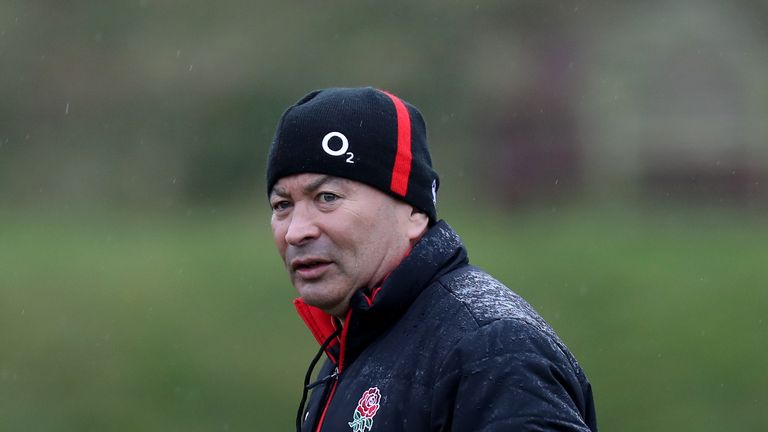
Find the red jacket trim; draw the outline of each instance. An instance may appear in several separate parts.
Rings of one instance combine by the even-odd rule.
[[[300,298],[296,298],[293,302],[298,314],[310,330],[312,334],[321,346],[336,330],[335,319],[320,309],[307,304]],[[339,345],[340,341],[337,339],[329,344],[326,350],[326,354],[337,364],[338,360],[332,353],[331,348]]]

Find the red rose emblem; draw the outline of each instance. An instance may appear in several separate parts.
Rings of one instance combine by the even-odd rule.
[[[365,391],[361,397],[355,410],[353,416],[353,420],[347,424],[352,428],[352,432],[363,432],[370,431],[373,425],[373,418],[379,409],[381,396],[379,389],[376,387],[372,387]]]
[[[375,387],[365,390],[358,403],[357,410],[361,416],[370,419],[374,417],[380,405],[379,404],[381,397],[379,389]]]

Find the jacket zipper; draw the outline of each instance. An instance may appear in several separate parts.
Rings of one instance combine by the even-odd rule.
[[[325,383],[332,380],[333,384],[327,396],[320,418],[316,421],[315,432],[318,432],[322,429],[323,423],[331,402],[334,396],[344,365],[346,333],[349,327],[349,323],[352,312],[351,307],[347,312],[342,328],[336,328],[335,333],[324,342],[320,352],[325,348],[325,346],[340,331],[341,333],[339,340],[339,356],[337,362],[332,358],[330,360],[337,364],[332,374],[327,377],[320,380]]]
[[[339,380],[339,372],[338,368],[335,368],[333,373],[329,377],[333,382],[330,392],[327,398],[321,415],[317,423],[317,428],[316,426],[315,432],[320,432],[322,428],[323,422],[330,404],[334,396]]]

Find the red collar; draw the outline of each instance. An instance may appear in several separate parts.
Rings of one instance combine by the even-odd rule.
[[[337,319],[318,308],[307,304],[300,298],[296,298],[293,303],[300,317],[305,323],[320,346],[337,331],[339,323]],[[340,337],[328,344],[326,350],[326,354],[337,366],[339,373],[342,369],[344,364],[345,344],[350,316],[352,311],[350,308],[346,315]]]

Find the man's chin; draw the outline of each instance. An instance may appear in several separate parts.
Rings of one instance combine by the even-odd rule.
[[[344,316],[348,308],[348,303],[340,303],[320,302],[316,302],[306,298],[302,297],[305,303],[309,305],[317,308],[329,315],[335,316],[341,318]]]
[[[348,307],[348,299],[336,297],[329,297],[327,290],[317,286],[299,286],[297,289],[300,298],[308,305],[318,308],[331,315],[338,316],[342,316],[346,311]]]

